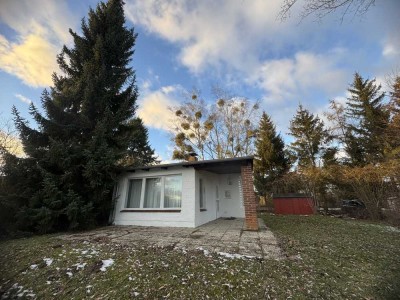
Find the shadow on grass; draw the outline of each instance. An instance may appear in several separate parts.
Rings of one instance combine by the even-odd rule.
[[[397,257],[397,262],[392,263],[383,265],[381,272],[383,275],[381,280],[377,283],[376,288],[376,294],[382,296],[382,299],[400,299],[400,257]]]

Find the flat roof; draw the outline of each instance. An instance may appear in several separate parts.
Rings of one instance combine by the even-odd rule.
[[[148,166],[136,167],[127,167],[122,170],[129,172],[133,172],[142,170],[147,171],[154,169],[166,169],[174,167],[192,167],[198,170],[203,170],[221,174],[234,173],[239,173],[241,169],[240,167],[244,165],[252,164],[254,156],[248,156],[244,157],[239,157],[220,159],[207,160],[191,161],[184,161],[175,163],[152,165]]]

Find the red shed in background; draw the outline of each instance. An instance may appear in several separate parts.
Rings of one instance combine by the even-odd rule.
[[[311,215],[316,213],[316,206],[314,201],[312,197],[302,194],[277,194],[273,196],[274,210],[276,214],[283,214],[288,215],[286,214],[303,215]]]

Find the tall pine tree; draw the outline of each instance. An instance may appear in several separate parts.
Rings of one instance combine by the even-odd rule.
[[[131,144],[137,129],[143,129],[142,123],[134,119],[138,93],[133,69],[129,65],[137,36],[133,30],[126,27],[122,0],[111,0],[106,3],[100,3],[95,10],[90,9],[87,21],[82,19],[82,36],[70,30],[74,42],[71,49],[64,46],[57,60],[63,75],[53,75],[54,86],[49,92],[45,90],[42,95],[43,114],[32,104],[30,108],[31,114],[38,125],[37,129],[30,127],[14,107],[15,120],[27,157],[22,160],[8,155],[4,171],[11,194],[2,196],[18,202],[17,221],[26,228],[44,232],[52,230],[80,228],[99,222],[105,222],[108,218],[117,163],[128,155],[127,150]],[[24,178],[21,182],[14,181],[13,177]],[[148,147],[144,138],[140,146]],[[152,152],[147,149],[146,153],[151,156]],[[141,151],[135,150],[135,155]]]
[[[386,152],[386,156],[390,158],[400,158],[400,74],[394,78],[392,84],[391,82],[392,89],[390,93],[390,102],[388,107],[390,115],[390,120],[386,132],[386,145],[387,147]]]
[[[294,155],[299,167],[316,167],[319,161],[324,156],[324,146],[329,140],[329,135],[327,131],[324,127],[323,121],[317,116],[315,116],[306,109],[305,110],[301,104],[299,106],[295,116],[290,122],[290,133],[295,139],[289,147]]]
[[[264,112],[263,112],[257,132],[255,144],[256,149],[254,163],[254,182],[257,193],[266,198],[272,191],[272,187],[273,183],[287,172],[289,168],[289,162],[285,155],[284,147],[284,143],[280,135],[276,133],[276,129],[270,117]]]
[[[350,163],[354,165],[363,165],[369,163],[375,163],[380,161],[384,156],[384,138],[389,119],[389,114],[383,103],[384,97],[384,92],[381,92],[381,86],[376,84],[375,80],[364,79],[356,72],[353,81],[348,90],[351,96],[346,100],[345,114],[347,119],[345,139],[345,149],[350,157]]]

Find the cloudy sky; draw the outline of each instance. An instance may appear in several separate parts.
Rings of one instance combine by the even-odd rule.
[[[284,22],[278,21],[277,17],[281,4],[280,0],[238,0],[166,1],[152,0],[140,1],[126,0],[125,10],[129,26],[133,26],[138,35],[136,50],[132,63],[136,73],[140,93],[138,113],[149,128],[151,144],[162,159],[167,161],[171,156],[171,144],[169,140],[168,123],[170,118],[167,107],[181,102],[184,90],[199,89],[207,100],[213,101],[210,91],[213,86],[217,85],[234,94],[261,101],[263,110],[269,113],[286,140],[287,126],[299,103],[320,116],[327,108],[329,99],[343,99],[346,95],[346,89],[356,71],[365,77],[374,78],[383,82],[386,75],[400,68],[400,0],[376,0],[376,4],[362,18],[349,15],[341,22],[341,12],[329,15],[320,22],[313,16],[301,21],[298,16],[302,7],[301,0],[292,12],[292,17]],[[0,0],[0,111],[3,118],[11,118],[11,108],[14,104],[28,120],[28,108],[30,101],[40,106],[40,95],[43,89],[52,85],[51,74],[58,71],[56,56],[63,44],[72,45],[68,27],[79,32],[80,21],[87,13],[89,7],[94,7],[98,1],[26,0]]]

